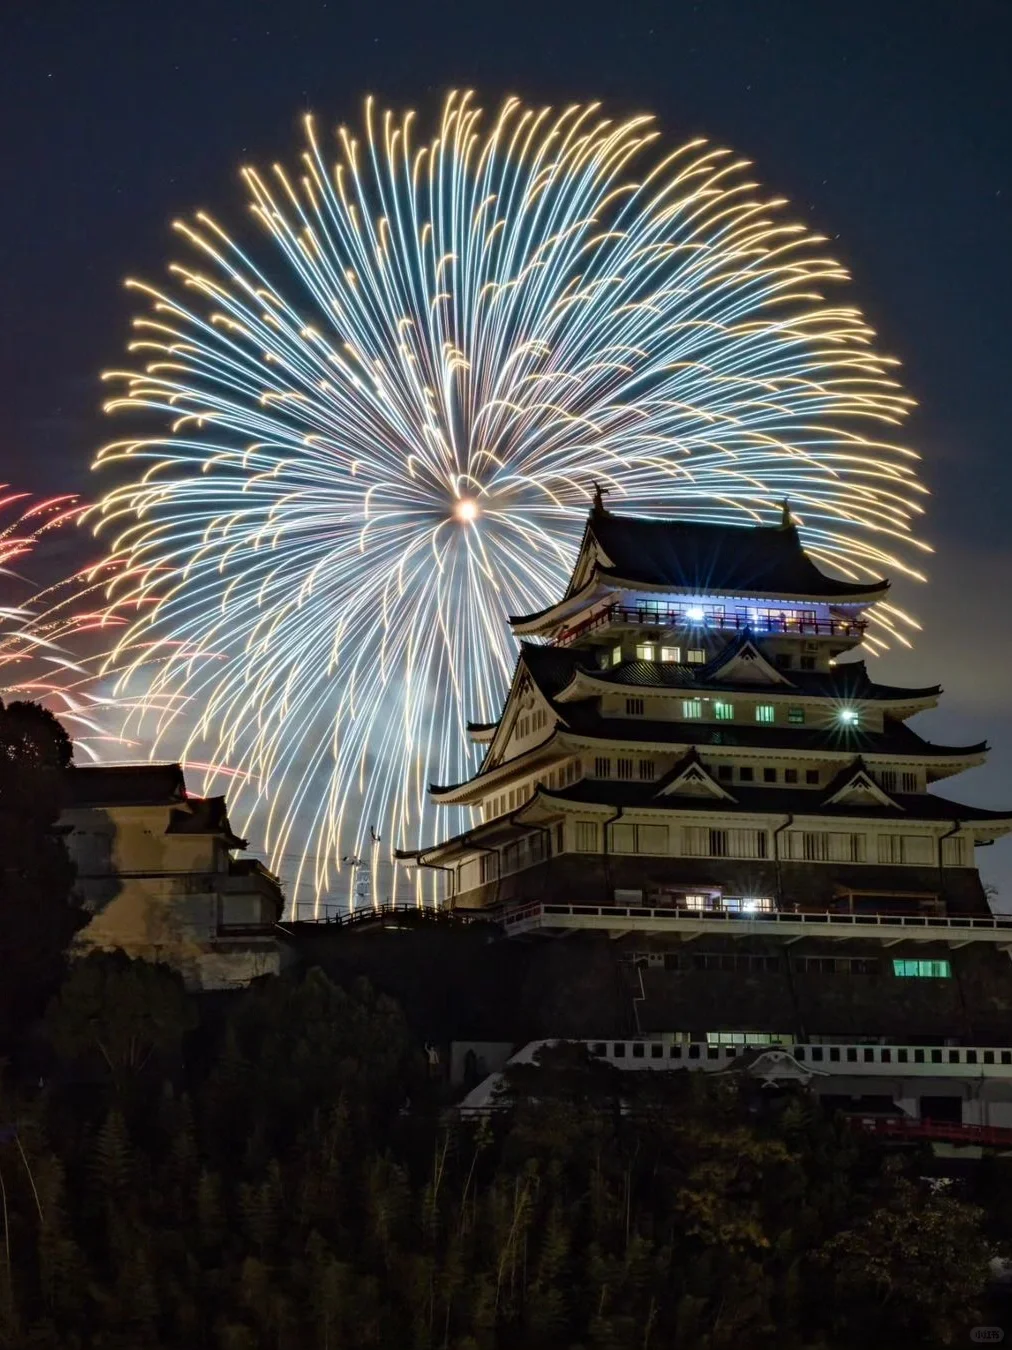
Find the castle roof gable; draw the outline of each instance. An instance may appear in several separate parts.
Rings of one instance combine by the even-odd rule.
[[[656,786],[655,795],[659,797],[709,797],[733,803],[736,799],[730,792],[713,778],[700,759],[694,747],[672,768]]]

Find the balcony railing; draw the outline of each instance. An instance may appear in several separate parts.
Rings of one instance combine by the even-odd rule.
[[[729,936],[765,935],[786,938],[832,929],[841,938],[846,933],[860,936],[931,941],[960,941],[980,938],[1007,943],[1012,949],[1012,917],[936,916],[882,913],[796,912],[760,912],[615,905],[591,905],[532,902],[494,915],[507,933],[553,929],[598,928],[663,931],[699,931],[705,927]]]
[[[702,617],[689,617],[692,607],[622,606],[617,604],[608,607],[580,623],[562,631],[555,639],[555,645],[566,645],[592,631],[614,625],[630,625],[666,629],[692,628],[698,630],[741,631],[747,627],[755,634],[786,634],[794,636],[818,636],[863,638],[867,625],[865,620],[840,618],[820,619],[813,617],[786,617],[767,614],[751,615],[743,612],[727,613],[717,609],[704,610]]]
[[[297,914],[287,922],[330,924],[345,927],[392,924],[405,920],[432,923],[494,922],[493,916],[484,910],[460,911],[444,906],[419,905],[413,901],[378,905],[364,904],[350,911],[347,906],[325,903],[317,911],[305,916]]]

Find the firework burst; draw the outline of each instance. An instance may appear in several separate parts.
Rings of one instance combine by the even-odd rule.
[[[910,405],[858,310],[830,296],[846,278],[823,244],[758,191],[743,160],[697,141],[665,154],[649,118],[612,122],[596,105],[534,111],[511,99],[489,120],[469,95],[450,95],[434,137],[419,140],[413,114],[398,118],[367,103],[362,137],[339,129],[334,162],[311,120],[298,170],[243,171],[257,230],[245,245],[204,213],[177,227],[193,261],[174,266],[168,289],[133,283],[150,307],[135,323],[134,368],[112,373],[111,412],[135,415],[142,430],[103,449],[98,460],[115,479],[94,516],[109,550],[105,616],[123,626],[106,663],[155,755],[170,745],[188,758],[229,768],[228,790],[256,814],[275,865],[323,897],[346,859],[357,868],[424,833],[427,780],[453,781],[473,771],[463,720],[495,717],[516,652],[503,615],[539,609],[557,594],[575,552],[594,479],[606,485],[619,509],[724,522],[771,521],[788,494],[808,550],[839,575],[916,574],[916,457],[893,438]],[[879,605],[873,643],[901,635],[905,616]]]

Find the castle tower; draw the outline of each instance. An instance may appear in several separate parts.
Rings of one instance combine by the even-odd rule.
[[[889,591],[886,580],[862,584],[826,576],[804,550],[787,507],[779,526],[744,527],[630,517],[607,512],[597,497],[568,587],[556,605],[509,621],[523,643],[500,720],[468,728],[486,751],[478,772],[464,783],[432,787],[435,801],[475,807],[482,821],[463,834],[407,856],[445,871],[455,908],[487,912],[515,935],[606,931],[632,963],[675,970],[709,954],[731,970],[735,962],[783,964],[789,953],[796,975],[827,962],[932,982],[952,979],[952,953],[980,942],[1003,961],[1012,935],[990,913],[974,862],[974,848],[1012,830],[1012,814],[965,806],[936,790],[940,782],[984,761],[987,745],[949,746],[930,743],[906,724],[913,715],[938,704],[939,686],[912,689],[879,684],[852,654],[865,638],[867,608]],[[799,1021],[795,982],[782,1017]],[[750,1025],[779,1015],[757,1007]]]

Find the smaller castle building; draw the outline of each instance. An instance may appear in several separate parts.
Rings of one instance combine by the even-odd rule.
[[[61,817],[70,856],[77,869],[75,893],[93,917],[77,938],[81,949],[122,949],[132,956],[175,965],[193,988],[224,988],[244,984],[254,977],[279,972],[281,948],[274,931],[285,904],[279,881],[258,860],[232,856],[248,845],[231,830],[224,797],[203,798],[188,793],[181,765],[174,762],[76,766],[67,773],[67,804]]]

